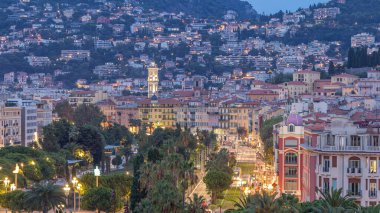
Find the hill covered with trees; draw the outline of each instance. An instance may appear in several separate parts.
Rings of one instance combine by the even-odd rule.
[[[154,9],[159,11],[174,12],[183,12],[190,15],[197,17],[204,18],[210,18],[212,17],[217,18],[221,18],[229,10],[233,10],[237,12],[239,19],[247,19],[254,18],[257,14],[257,13],[248,2],[243,1],[239,0],[158,0],[154,1],[150,0],[141,0],[142,4],[145,8],[149,8]]]

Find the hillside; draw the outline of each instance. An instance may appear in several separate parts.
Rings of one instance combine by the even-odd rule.
[[[175,12],[183,12],[192,16],[202,18],[221,18],[225,14],[227,10],[233,10],[237,12],[239,16],[238,19],[247,19],[254,18],[257,14],[257,13],[248,2],[243,1],[239,0],[153,0],[141,0],[142,5],[146,8],[150,9],[154,9],[158,11]]]
[[[288,36],[284,38],[285,42],[292,44],[306,43],[314,40],[327,41],[336,41],[338,40],[343,41],[343,47],[348,48],[350,44],[350,40],[351,36],[363,32],[367,32],[375,35],[377,40],[380,38],[380,32],[377,28],[380,21],[380,13],[378,12],[380,9],[380,0],[346,0],[346,4],[339,4],[334,1],[331,1],[325,5],[321,4],[312,6],[311,9],[327,7],[339,7],[341,11],[341,14],[337,16],[335,20],[330,20],[321,24],[317,24],[312,27],[301,27],[294,37],[290,37]]]

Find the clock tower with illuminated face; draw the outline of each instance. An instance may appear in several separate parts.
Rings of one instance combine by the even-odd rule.
[[[148,71],[148,98],[150,98],[154,95],[158,96],[158,85],[159,81],[158,74],[158,70],[159,70],[157,66],[153,61],[149,66]]]

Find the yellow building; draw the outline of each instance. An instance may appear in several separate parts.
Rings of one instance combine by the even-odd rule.
[[[68,100],[71,106],[76,107],[82,104],[95,104],[103,100],[108,99],[108,95],[107,92],[103,91],[72,91],[69,97],[68,96]]]
[[[251,133],[253,130],[253,119],[252,119],[254,108],[258,103],[252,102],[247,102],[239,101],[234,99],[219,103],[219,126],[216,132],[218,134],[222,141],[233,141],[238,139],[238,129],[240,128],[245,130],[247,134]]]
[[[293,75],[293,81],[302,82],[307,84],[308,88],[308,92],[310,92],[312,91],[314,86],[314,82],[317,80],[320,80],[320,72],[313,71],[309,70],[299,70],[301,71],[294,72]]]
[[[354,82],[360,78],[357,76],[345,73],[342,73],[331,77],[331,82],[334,83],[342,83],[347,86],[349,85],[353,85]]]
[[[294,98],[302,94],[306,94],[311,92],[312,91],[306,83],[297,81],[294,81],[290,82],[286,82],[283,84],[285,89],[289,92],[287,92],[289,98]]]
[[[174,128],[176,125],[176,114],[175,110],[179,105],[179,101],[172,99],[168,98],[158,99],[155,95],[150,99],[146,99],[138,101],[138,106],[139,114],[138,118],[141,120],[143,125],[147,125],[148,132],[152,129],[159,127],[164,128]]]

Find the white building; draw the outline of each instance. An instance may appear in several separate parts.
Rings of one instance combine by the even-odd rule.
[[[375,42],[375,37],[372,35],[368,33],[362,33],[355,35],[351,37],[351,47],[362,47],[366,46],[368,47],[374,44]]]

